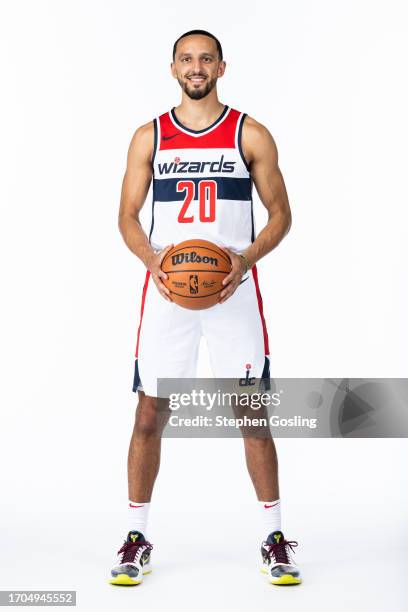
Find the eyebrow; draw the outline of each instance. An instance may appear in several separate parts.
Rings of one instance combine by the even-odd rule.
[[[200,54],[201,58],[203,56],[205,56],[213,58],[215,57],[212,53],[208,52],[204,52]],[[192,55],[191,52],[185,52],[181,54],[180,54],[179,58],[186,57],[186,56],[190,56]]]

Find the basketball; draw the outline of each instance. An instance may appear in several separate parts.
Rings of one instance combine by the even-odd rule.
[[[221,282],[231,272],[231,262],[229,256],[215,244],[206,240],[194,239],[182,242],[174,246],[166,255],[161,264],[162,270],[168,275],[168,279],[162,281],[171,293],[171,299],[178,305],[188,309],[201,310],[209,308],[218,303],[220,293],[224,287]]]

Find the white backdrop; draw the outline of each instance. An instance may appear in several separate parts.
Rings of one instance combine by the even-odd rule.
[[[131,392],[134,352],[144,268],[124,244],[117,228],[119,197],[129,141],[136,128],[179,102],[180,90],[169,70],[173,40],[191,28],[208,29],[221,39],[228,68],[218,87],[220,100],[253,116],[268,127],[276,140],[293,214],[292,230],[276,251],[259,263],[260,281],[270,339],[273,377],[406,377],[408,295],[405,276],[407,207],[406,160],[408,91],[406,73],[408,11],[403,1],[264,0],[178,4],[165,2],[9,0],[0,3],[1,133],[2,364],[0,589],[77,589],[79,609],[132,609],[136,604],[159,606],[162,600],[181,609],[203,609],[225,602],[240,611],[281,601],[289,611],[303,605],[330,609],[404,610],[405,588],[399,579],[407,568],[405,440],[278,440],[284,534],[300,541],[297,556],[306,580],[300,589],[271,589],[257,573],[260,526],[255,497],[244,464],[241,440],[164,440],[161,472],[152,505],[150,534],[155,546],[156,571],[138,590],[113,589],[105,581],[124,532],[127,498],[126,459],[137,397]],[[258,198],[254,199],[258,232],[267,218]],[[199,373],[210,376],[204,345]],[[150,193],[143,218],[149,220]]]

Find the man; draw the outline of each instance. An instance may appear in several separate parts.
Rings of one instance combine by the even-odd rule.
[[[242,378],[249,369],[251,377],[269,379],[269,351],[267,334],[255,263],[279,244],[290,228],[291,215],[284,181],[278,166],[278,154],[274,140],[266,128],[248,116],[219,102],[216,86],[226,67],[219,41],[209,32],[194,30],[182,35],[174,45],[171,72],[182,88],[182,104],[138,129],[131,140],[122,190],[119,218],[119,228],[126,244],[147,268],[138,330],[133,391],[138,392],[139,400],[128,459],[129,501],[129,531],[112,572],[111,584],[139,584],[150,569],[151,546],[146,537],[146,526],[153,486],[159,469],[162,428],[157,418],[160,401],[157,389],[157,378],[194,378],[200,335],[206,336],[214,375],[219,378]],[[200,311],[187,310],[175,304],[163,281],[168,277],[161,269],[162,260],[173,245],[191,238],[202,238],[213,242],[228,251],[233,268],[225,280],[219,303],[209,309]],[[261,547],[263,569],[273,584],[297,584],[301,582],[299,571],[291,558],[291,549],[298,543],[285,540],[281,528],[276,449],[269,431],[267,437],[244,437],[247,466],[261,507],[266,538]],[[252,181],[269,215],[268,222],[256,238],[252,210]],[[138,217],[153,177],[152,219],[149,235],[144,232]],[[207,191],[197,189],[202,179],[212,183],[216,195],[210,203]],[[229,341],[234,337],[234,352],[229,349]]]

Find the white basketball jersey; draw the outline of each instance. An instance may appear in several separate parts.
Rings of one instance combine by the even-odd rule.
[[[187,128],[180,123],[175,114],[174,109],[154,119],[153,188],[152,217],[149,241],[154,249],[160,249],[169,244],[196,238],[207,240],[235,251],[241,251],[248,247],[255,238],[252,196],[252,180],[249,168],[242,151],[241,142],[242,125],[246,115],[225,105],[223,111],[216,121],[206,129],[197,131]]]

